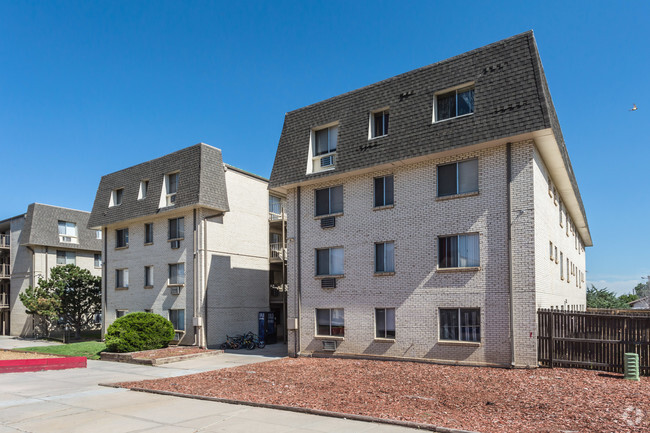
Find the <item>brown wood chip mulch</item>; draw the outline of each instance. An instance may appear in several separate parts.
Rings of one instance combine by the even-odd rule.
[[[577,369],[551,369],[515,370],[492,368],[451,366],[406,362],[336,359],[287,358],[279,360],[179,377],[122,383],[123,388],[133,387],[270,404],[299,407],[431,424],[437,426],[483,432],[650,432],[650,378],[642,378],[640,382],[624,380],[620,375]]]
[[[55,358],[59,358],[62,356],[56,355],[42,354],[38,353],[26,352],[13,351],[5,350],[0,350],[0,360],[9,360],[32,359]]]
[[[212,352],[211,350],[188,346],[176,346],[160,349],[143,351],[137,352],[133,352],[131,357],[137,359],[159,359],[172,357],[191,354],[203,353],[207,353]]]

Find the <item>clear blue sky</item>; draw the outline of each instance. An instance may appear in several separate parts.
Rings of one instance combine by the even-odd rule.
[[[595,246],[587,250],[587,281],[621,292],[630,291],[650,270],[650,140],[641,128],[649,126],[650,4],[646,1],[606,2],[602,1],[450,2],[327,1],[282,2],[124,1],[5,1],[0,3],[0,149],[3,181],[0,220],[24,212],[29,203],[37,202],[90,210],[100,176],[202,141],[222,149],[226,163],[269,177],[285,112],[444,59],[533,28],[585,206]],[[637,112],[628,112],[634,102],[640,107]]]

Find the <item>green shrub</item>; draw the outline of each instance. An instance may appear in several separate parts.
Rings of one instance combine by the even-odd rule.
[[[106,345],[109,352],[117,352],[121,353],[155,349],[167,347],[169,342],[174,339],[174,331],[172,323],[160,315],[142,312],[130,313],[116,320],[108,327],[105,338]]]

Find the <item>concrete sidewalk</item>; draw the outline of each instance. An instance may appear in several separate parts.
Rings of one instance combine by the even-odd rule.
[[[89,360],[88,368],[30,373],[10,373],[0,375],[0,432],[78,432],[109,433],[145,431],[158,432],[337,432],[410,432],[415,430],[405,428],[261,408],[151,394],[97,386],[102,383],[172,377],[223,368],[278,359],[274,353],[282,353],[281,345],[273,345],[269,350],[233,353],[170,364],[157,367]],[[16,340],[0,336],[0,348],[39,346],[41,342]]]

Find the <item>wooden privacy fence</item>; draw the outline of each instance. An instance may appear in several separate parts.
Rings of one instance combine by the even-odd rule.
[[[574,367],[603,370],[623,373],[624,353],[630,352],[639,354],[640,374],[650,376],[650,314],[627,314],[623,311],[615,313],[596,312],[578,312],[544,309],[539,309],[538,314],[538,359],[540,366],[551,367]]]

